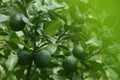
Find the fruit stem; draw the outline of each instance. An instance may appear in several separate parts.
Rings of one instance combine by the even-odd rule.
[[[31,64],[29,65],[27,69],[26,80],[30,80],[30,73],[32,65],[32,61],[31,59]]]
[[[81,74],[81,80],[84,80],[84,76],[82,71]]]
[[[33,39],[30,41],[33,41],[33,47],[34,49],[32,53],[34,54],[32,54],[33,58],[36,51],[36,40],[35,33],[35,29],[33,29]],[[26,76],[26,80],[30,80],[31,76],[31,69],[32,65],[32,61],[31,59],[31,63],[28,67]]]
[[[36,34],[35,36],[36,29],[33,29],[33,45],[34,49],[33,54],[34,55],[36,51]]]
[[[37,68],[38,67],[35,67],[30,76],[30,80],[32,76],[33,75]]]

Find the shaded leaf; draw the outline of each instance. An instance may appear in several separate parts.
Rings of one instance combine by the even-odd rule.
[[[93,24],[98,26],[96,27],[101,27],[103,25],[100,23],[101,22],[96,19],[92,18],[88,18],[87,17],[86,22]]]
[[[0,31],[0,35],[3,36],[7,36],[9,34],[1,28]]]
[[[82,33],[75,33],[71,34],[68,38],[72,40],[74,42],[84,41],[89,37],[84,36],[84,34]]]
[[[11,41],[15,39],[18,40],[19,40],[19,39],[18,35],[14,32],[11,32],[9,35],[9,40],[11,40]]]
[[[56,32],[57,34],[59,30],[62,25],[62,22],[58,20],[56,21],[52,21],[49,25],[45,26],[43,33],[47,35],[51,35],[52,36],[56,34]]]
[[[16,3],[23,12],[24,13],[26,13],[26,10],[24,6],[20,1],[16,1]]]
[[[94,61],[88,60],[90,61],[85,62],[84,64],[87,70],[88,70],[92,72],[102,71],[104,66],[106,66],[102,63],[101,63]]]
[[[73,80],[80,80],[81,79],[81,75],[79,74],[73,74],[72,79]]]
[[[53,77],[54,80],[65,80],[65,76],[57,74],[54,74]]]
[[[23,68],[15,68],[15,74],[17,78],[17,80],[21,80],[20,79],[25,77],[24,72],[25,69]]]
[[[9,45],[13,50],[18,49],[18,45],[15,43],[11,41],[4,41],[8,44],[6,45]]]

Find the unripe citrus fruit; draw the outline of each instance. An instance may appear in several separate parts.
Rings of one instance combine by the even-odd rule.
[[[77,63],[78,63],[77,59],[73,56],[70,56],[66,57],[63,61],[63,68],[66,70],[71,72],[76,70],[77,68]]]
[[[22,14],[18,13],[15,14],[10,17],[9,24],[10,28],[14,31],[18,31],[22,30],[25,26],[25,23],[22,19]]]
[[[80,60],[84,60],[86,55],[82,46],[80,45],[75,45],[72,52],[74,56]]]
[[[22,50],[17,53],[18,57],[18,64],[22,65],[26,65],[31,63],[32,57],[28,51]]]
[[[50,63],[50,57],[51,59],[50,53],[46,50],[43,50],[39,51],[39,52],[35,54],[34,58],[34,62],[37,67],[42,68],[47,67]]]

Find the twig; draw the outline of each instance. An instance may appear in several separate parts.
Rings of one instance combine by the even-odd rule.
[[[31,63],[28,67],[26,76],[26,80],[30,80],[30,73],[32,65],[32,61],[31,59]]]

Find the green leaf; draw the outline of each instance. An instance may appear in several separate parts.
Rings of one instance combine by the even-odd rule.
[[[22,19],[24,22],[30,26],[34,26],[33,25],[26,16],[22,15]]]
[[[98,61],[89,60],[90,61],[86,61],[84,64],[86,68],[86,70],[88,70],[92,72],[102,71],[104,66],[104,64],[102,63],[96,62]]]
[[[22,41],[21,40],[13,39],[12,38],[12,42],[16,43],[14,44],[18,44],[22,45],[29,50],[30,50],[30,47]],[[31,48],[31,50],[32,50],[32,49]]]
[[[13,50],[18,49],[18,45],[15,43],[11,41],[4,41],[8,44],[6,45],[9,45]]]
[[[8,70],[9,71],[13,71],[14,68],[18,60],[18,59],[17,55],[12,54],[8,56],[8,58],[5,63],[6,67]]]
[[[101,27],[103,25],[100,23],[101,22],[96,19],[92,18],[88,18],[87,17],[86,22],[96,25],[97,27]]]
[[[9,48],[5,48],[3,51],[3,52],[5,56],[5,58],[8,58],[9,54],[10,56],[10,52],[11,52]]]
[[[80,74],[73,74],[72,79],[73,80],[80,80],[81,78]]]
[[[51,54],[55,53],[55,52],[57,49],[57,45],[55,44],[48,44],[48,47],[47,45],[46,50],[50,52]]]
[[[42,8],[40,0],[34,0],[29,3],[27,9],[29,10],[27,10],[30,15],[34,15],[38,13],[39,13],[39,12]]]
[[[54,74],[53,77],[54,80],[65,80],[65,76],[57,74]]]
[[[116,63],[110,67],[111,69],[115,71],[118,75],[119,79],[120,77],[120,72],[119,65],[120,67],[119,62],[118,62]]]
[[[88,1],[90,0],[77,0],[78,2],[77,1],[77,6],[78,6],[81,12],[87,12],[91,7],[91,5]],[[74,0],[73,4],[75,2]]]
[[[57,0],[57,2],[61,3],[62,2],[64,1],[62,0]]]
[[[64,43],[60,43],[62,44],[58,46],[58,50],[59,48],[64,54],[65,55],[70,55],[71,51],[70,52],[70,47],[69,43],[68,43],[62,42]],[[67,42],[68,42],[68,41],[67,40]]]
[[[14,50],[15,49],[17,48],[17,44],[21,44],[22,45],[28,49],[30,49],[30,47],[21,40],[20,39],[18,35],[16,34],[18,33],[12,32],[10,34],[9,40],[11,41],[8,41]],[[13,42],[14,46],[12,44]],[[15,48],[15,46],[16,46],[16,47]]]
[[[87,37],[83,35],[85,34],[81,33],[73,33],[75,34],[71,34],[68,38],[72,40],[73,42],[77,42],[86,40],[88,37],[87,35]]]
[[[18,40],[19,40],[19,39],[18,35],[14,32],[11,32],[9,35],[9,40],[11,40],[11,41],[15,39]]]
[[[119,73],[116,72],[114,68],[107,67],[105,70],[106,74],[108,78],[108,80],[119,80],[119,76],[118,78]]]
[[[6,46],[4,42],[2,41],[0,41],[0,50],[2,50],[6,48]]]
[[[31,2],[33,0],[24,0],[27,4]]]
[[[48,14],[50,15],[50,18],[54,20],[61,19],[65,21],[66,21],[66,17],[63,13],[62,15],[61,12],[54,11],[50,10]]]
[[[8,34],[7,32],[0,32],[0,35],[5,36],[9,35]]]
[[[36,70],[31,77],[31,80],[38,80],[40,76],[40,75]]]
[[[49,25],[45,26],[43,33],[46,35],[48,35],[52,36],[58,33],[59,30],[62,25],[62,22],[59,20],[55,21],[52,21]]]
[[[15,74],[17,78],[17,80],[19,80],[25,77],[26,76],[22,76],[24,75],[24,70],[26,69],[22,68],[15,68]]]
[[[7,74],[7,79],[4,80],[17,80],[16,76],[14,75],[13,71],[8,71]]]
[[[4,68],[0,65],[0,79],[5,76],[5,72]]]
[[[17,1],[16,2],[16,3],[22,11],[24,13],[26,13],[26,9],[22,3],[23,2]]]
[[[74,24],[72,25],[65,25],[65,30],[68,31],[78,33],[76,32],[81,32],[83,27],[85,26],[83,26],[78,24]]]
[[[4,22],[8,20],[9,20],[9,16],[3,15],[5,14],[0,14],[0,22]]]

